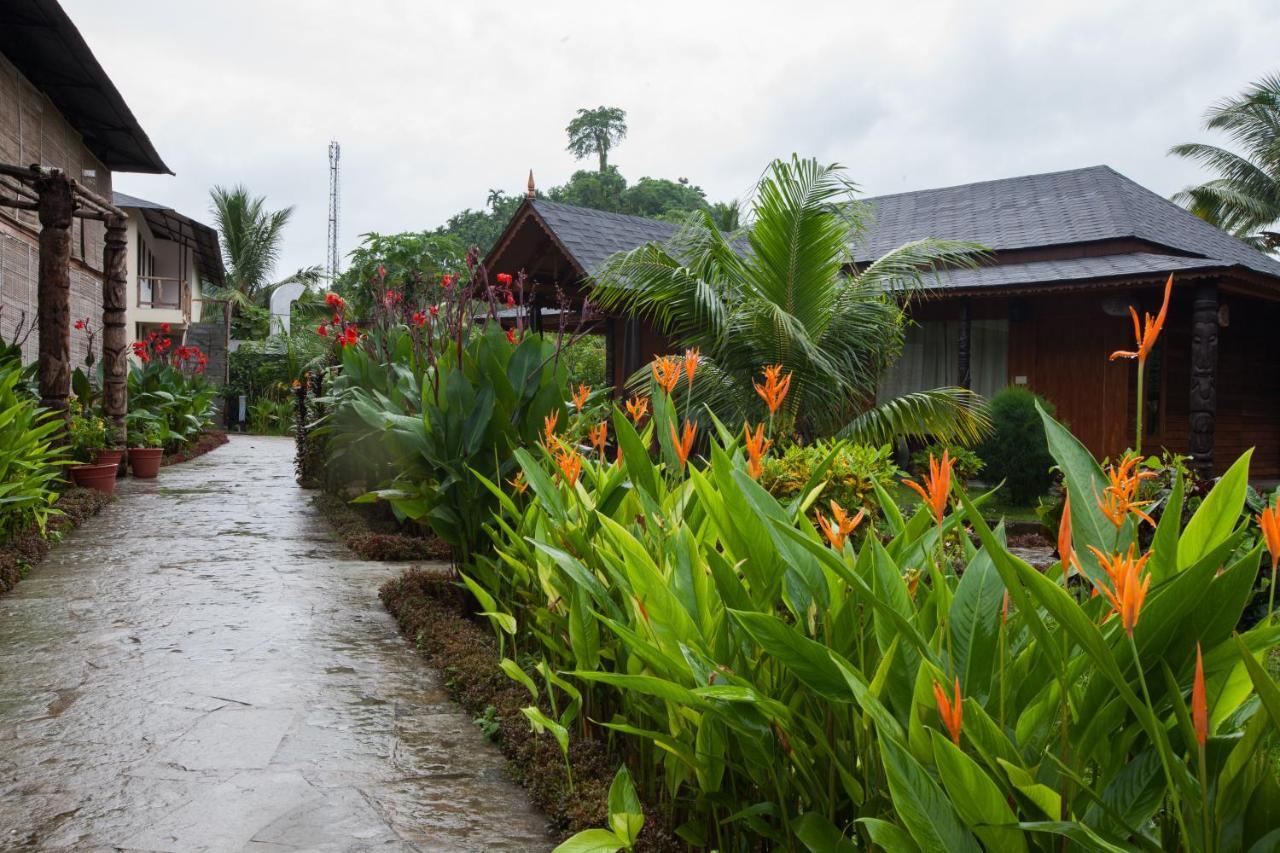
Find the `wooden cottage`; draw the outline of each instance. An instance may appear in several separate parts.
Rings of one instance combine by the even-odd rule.
[[[1255,250],[1104,165],[1088,168],[870,198],[874,222],[852,249],[853,264],[864,266],[900,244],[926,237],[973,241],[991,248],[992,258],[979,268],[946,270],[931,281],[928,298],[915,302],[903,357],[884,382],[886,394],[957,384],[989,396],[1007,385],[1024,385],[1051,400],[1066,423],[1096,455],[1116,454],[1131,444],[1136,406],[1145,405],[1146,445],[1190,454],[1201,471],[1219,472],[1248,447],[1257,447],[1252,470],[1257,478],[1280,478],[1280,350],[1271,336],[1280,325],[1280,261]],[[673,235],[674,224],[592,210],[530,198],[523,203],[486,260],[492,272],[527,272],[535,284],[535,312],[553,305],[558,287],[573,306],[581,306],[593,271],[609,254]],[[607,339],[608,373],[616,385],[668,346],[646,322],[632,316],[591,317]],[[1148,363],[1145,401],[1136,400],[1136,372],[1132,361],[1108,361],[1111,351],[1134,348],[1129,306],[1156,313],[1165,279],[1172,273],[1176,281],[1165,330]]]

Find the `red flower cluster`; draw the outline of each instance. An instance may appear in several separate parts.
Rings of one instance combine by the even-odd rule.
[[[83,318],[75,321],[74,328],[77,330],[84,330],[89,328],[89,324],[90,322],[89,318]]]
[[[510,274],[504,273],[499,273],[496,277],[498,284],[508,288],[512,284],[513,278]]]
[[[345,309],[345,300],[336,293],[330,292],[325,295],[325,304],[330,307],[338,311]]]
[[[456,278],[454,275],[448,274],[441,275],[440,284],[442,288],[447,289],[455,282]]]
[[[393,290],[388,290],[383,297],[383,302],[384,306],[387,310],[391,310],[402,303],[403,297],[400,292]]]
[[[195,345],[180,345],[174,350],[173,341],[166,332],[152,331],[145,339],[134,342],[131,346],[133,355],[145,364],[152,361],[167,362],[180,369],[203,373],[208,365],[208,357]],[[161,330],[166,330],[170,328],[169,324],[161,324]]]

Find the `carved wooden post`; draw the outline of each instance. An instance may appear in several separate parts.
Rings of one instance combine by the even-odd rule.
[[[1197,286],[1193,296],[1189,425],[1190,431],[1189,442],[1194,470],[1202,477],[1212,477],[1213,467],[1219,327],[1218,322],[1219,297],[1217,283],[1205,283]]]
[[[620,398],[625,394],[622,383],[617,382],[615,376],[616,364],[615,349],[617,337],[616,330],[620,323],[618,319],[608,315],[604,320],[604,334],[605,364],[604,371],[607,383],[613,387],[613,397]]]
[[[958,336],[958,386],[965,389],[972,389],[971,362],[971,306],[967,299],[962,302],[960,326]]]
[[[105,415],[112,425],[112,440],[125,444],[125,416],[127,412],[127,375],[128,365],[126,351],[127,271],[127,220],[122,216],[111,215],[107,218],[103,264],[103,320],[102,343],[104,387],[103,409]]]
[[[38,216],[41,226],[39,238],[38,299],[39,372],[38,377],[42,405],[66,421],[67,415],[67,400],[70,390],[70,281],[71,233],[74,205],[71,181],[64,173],[53,171],[35,181],[38,194]]]

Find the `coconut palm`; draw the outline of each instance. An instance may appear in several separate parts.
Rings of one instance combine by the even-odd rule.
[[[599,271],[592,298],[598,307],[646,316],[674,345],[699,348],[702,356],[692,402],[695,411],[704,405],[728,424],[764,416],[752,385],[765,365],[780,364],[794,377],[781,416],[799,437],[810,439],[835,435],[877,444],[902,436],[926,436],[965,443],[976,441],[989,427],[981,397],[958,387],[916,392],[876,405],[876,389],[885,371],[902,351],[906,301],[932,271],[947,265],[973,265],[984,249],[976,244],[930,239],[907,243],[860,270],[854,267],[850,249],[865,225],[866,211],[840,166],[794,157],[772,163],[753,192],[747,229],[732,234],[720,231],[706,212],[694,212],[674,238],[665,244],[651,243],[612,257]]]
[[[1240,153],[1213,144],[1191,143],[1174,146],[1170,153],[1198,161],[1217,173],[1219,177],[1178,193],[1173,198],[1199,216],[1259,248],[1273,250],[1280,246],[1280,235],[1271,229],[1280,218],[1280,75],[1268,75],[1239,95],[1214,104],[1206,113],[1205,129],[1223,132],[1242,149]]]
[[[318,266],[304,268],[279,281],[270,281],[282,247],[283,232],[293,213],[292,206],[273,211],[267,209],[265,197],[254,196],[242,184],[230,189],[216,186],[211,191],[212,211],[220,237],[226,274],[226,286],[211,292],[212,301],[222,301],[228,322],[232,312],[239,312],[251,306],[264,306],[275,288],[286,283],[297,282],[310,286],[320,281],[321,272]]]

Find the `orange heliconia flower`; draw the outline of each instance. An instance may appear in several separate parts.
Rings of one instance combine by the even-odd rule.
[[[1142,576],[1142,572],[1150,556],[1150,552],[1140,557],[1135,556],[1135,545],[1131,544],[1126,554],[1108,556],[1093,546],[1089,547],[1112,582],[1112,588],[1101,585],[1100,590],[1112,605],[1112,612],[1120,615],[1126,633],[1132,637],[1150,584],[1150,575]]]
[[[1275,577],[1277,566],[1280,562],[1280,510],[1268,504],[1259,515],[1258,522],[1263,534],[1264,541],[1271,557],[1272,569]]]
[[[1060,523],[1058,535],[1058,550],[1062,567],[1064,588],[1067,584],[1068,578],[1072,565],[1075,560],[1075,554],[1072,542],[1072,531],[1070,509],[1070,499],[1068,495],[1064,501],[1063,513]]]
[[[828,540],[831,547],[838,551],[842,551],[848,535],[854,531],[864,518],[866,514],[865,508],[860,509],[856,515],[850,517],[844,509],[832,499],[829,504],[834,518],[829,522],[820,510],[816,513],[819,527]]]
[[[582,458],[573,448],[562,445],[555,450],[555,459],[561,475],[571,488],[576,485],[582,469]]]
[[[744,432],[746,448],[749,460],[749,473],[752,478],[758,480],[762,473],[762,458],[772,445],[772,441],[764,436],[764,426],[762,422],[753,433],[749,424],[744,424]]]
[[[1203,664],[1200,644],[1197,642],[1197,653],[1195,673],[1192,692],[1191,706],[1193,723],[1197,741],[1200,747],[1204,749],[1208,734],[1208,717]]]
[[[949,456],[949,451],[944,450],[941,461],[937,460],[929,454],[930,473],[925,479],[925,487],[911,480],[901,480],[904,484],[916,491],[931,510],[936,520],[940,523],[946,511],[950,489],[954,462]]]
[[[685,351],[683,362],[684,371],[690,386],[693,384],[694,378],[699,363],[700,353],[698,348],[690,348]]]
[[[763,367],[763,373],[765,380],[763,384],[752,381],[758,395],[765,401],[771,415],[775,414],[788,393],[792,374],[788,373],[783,377],[781,373],[783,367],[779,364]]]
[[[691,452],[693,443],[696,433],[696,427],[686,420],[683,427],[683,433],[678,437],[674,424],[670,424],[671,439],[682,468],[686,466],[688,458]]]
[[[528,487],[528,485],[524,478],[523,471],[517,473],[515,477],[509,480],[508,483],[517,493],[523,494]]]
[[[675,356],[663,356],[654,360],[651,366],[654,382],[669,394],[673,392],[683,372],[683,361]]]
[[[1008,589],[1006,588],[1003,593],[1001,612],[1001,621],[1002,625],[1007,623],[1010,606],[1010,597]]]
[[[578,388],[574,393],[572,397],[576,410],[580,412],[585,404],[591,392],[590,386],[581,383]]]
[[[1111,354],[1110,360],[1120,358],[1137,359],[1143,365],[1155,344],[1164,324],[1170,300],[1173,277],[1171,273],[1165,285],[1163,303],[1157,315],[1154,319],[1150,314],[1145,314],[1145,324],[1140,324],[1137,312],[1131,305],[1129,310],[1133,321],[1137,352],[1117,351]]]
[[[598,452],[603,456],[608,433],[608,425],[606,421],[601,421],[599,424],[588,429],[588,435],[589,439]]]
[[[1131,453],[1125,455],[1118,465],[1109,465],[1106,474],[1109,482],[1105,488],[1102,496],[1095,498],[1104,515],[1118,528],[1122,527],[1129,514],[1133,514],[1155,526],[1155,522],[1142,508],[1151,502],[1138,500],[1139,489],[1142,481],[1154,477],[1156,473],[1149,471],[1136,472],[1136,467],[1141,460],[1139,455]]]
[[[558,442],[555,434],[559,413],[557,409],[544,417],[544,444],[549,450]]]
[[[626,407],[628,414],[635,425],[638,425],[648,412],[649,404],[649,397],[645,396],[636,396],[626,402]]]
[[[933,689],[940,717],[950,733],[953,742],[956,746],[960,745],[962,725],[963,708],[959,680],[957,676],[954,686],[954,702],[949,700],[943,687],[936,680],[933,685]]]

